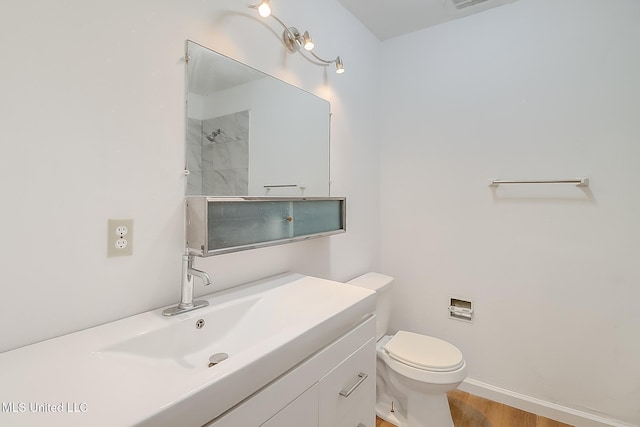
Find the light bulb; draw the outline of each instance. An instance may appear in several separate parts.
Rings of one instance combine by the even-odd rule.
[[[335,61],[336,67],[336,72],[337,74],[341,74],[344,73],[345,69],[344,71],[343,63],[340,57],[338,56]]]
[[[314,44],[308,31],[305,31],[303,37],[304,44],[304,48],[308,51],[310,51],[314,48]]]
[[[271,9],[269,4],[269,0],[263,0],[258,7],[258,11],[260,15],[261,16],[265,18],[271,15]]]

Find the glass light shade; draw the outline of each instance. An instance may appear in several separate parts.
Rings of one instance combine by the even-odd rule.
[[[311,51],[314,47],[314,44],[308,31],[305,31],[303,37],[304,43],[304,47],[307,51]]]
[[[271,15],[271,9],[268,0],[263,0],[258,7],[258,11],[260,15],[261,16],[266,18],[267,17]]]
[[[345,69],[344,71],[343,63],[340,57],[338,56],[335,61],[336,65],[336,72],[337,74],[341,74],[344,73]]]

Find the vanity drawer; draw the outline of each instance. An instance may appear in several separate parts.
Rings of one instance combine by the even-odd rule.
[[[318,384],[316,383],[309,389],[302,394],[262,425],[259,427],[280,427],[284,426],[307,427],[318,427]]]
[[[375,340],[372,338],[366,343],[321,379],[319,383],[319,427],[375,427],[375,403],[376,363]]]

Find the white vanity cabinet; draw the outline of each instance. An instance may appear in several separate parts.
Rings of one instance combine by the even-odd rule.
[[[375,358],[375,339],[371,339],[358,350],[336,367],[319,381],[319,427],[375,427]]]
[[[313,355],[270,384],[224,414],[208,423],[207,427],[292,427],[375,427],[375,317],[371,317],[352,330]]]

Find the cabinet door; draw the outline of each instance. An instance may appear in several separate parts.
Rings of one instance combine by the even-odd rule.
[[[318,427],[318,383],[314,385],[277,413],[267,421],[260,426],[262,427]]]
[[[375,371],[376,363],[375,340],[371,339],[319,381],[319,391],[320,427],[375,427],[375,388],[376,376]]]

